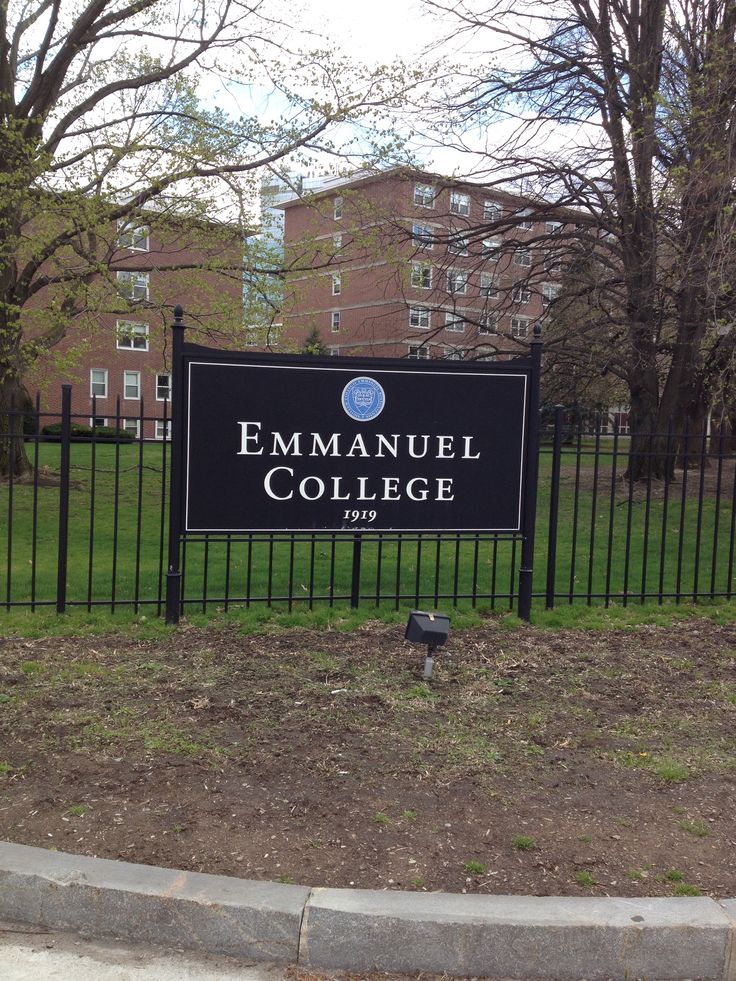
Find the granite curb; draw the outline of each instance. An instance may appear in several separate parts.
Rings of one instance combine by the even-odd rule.
[[[432,972],[451,975],[519,979],[647,979],[651,981],[736,981],[736,898],[718,902],[706,897],[658,898],[602,898],[499,896],[319,888],[240,879],[84,857],[0,841],[0,919],[74,933],[89,939],[115,939],[231,956],[242,960],[299,964],[309,968],[353,971]]]

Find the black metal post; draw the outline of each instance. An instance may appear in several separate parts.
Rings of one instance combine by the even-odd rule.
[[[563,421],[564,406],[555,405],[553,446],[548,539],[546,592],[546,609],[553,609],[555,602],[556,556],[561,458]]]
[[[178,304],[174,310],[174,323],[172,327],[172,360],[170,433],[171,445],[171,473],[169,487],[169,515],[168,566],[166,586],[166,624],[175,624],[179,622],[181,598],[181,582],[180,561],[182,466],[183,419],[183,352],[184,336],[183,309]]]
[[[358,532],[353,539],[352,573],[351,594],[351,608],[358,608],[360,597],[360,584],[361,564],[362,542],[362,535]]]
[[[65,613],[67,586],[68,531],[69,515],[70,459],[71,424],[71,403],[72,385],[62,384],[62,402],[60,468],[59,515],[56,611],[60,614]]]
[[[525,468],[525,482],[522,529],[523,533],[521,562],[519,581],[518,616],[528,622],[531,618],[532,587],[535,535],[539,439],[539,399],[542,345],[540,324],[535,324],[534,337],[531,343],[531,353],[532,367],[528,403],[528,426]]]

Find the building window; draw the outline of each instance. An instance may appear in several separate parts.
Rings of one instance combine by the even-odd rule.
[[[531,298],[531,289],[524,286],[518,285],[513,288],[513,301],[518,304],[525,304],[529,302]]]
[[[91,369],[90,374],[90,397],[106,398],[108,393],[108,371],[105,369]]]
[[[341,274],[332,274],[332,295],[336,296],[341,294]]]
[[[334,207],[333,214],[334,220],[338,220],[342,219],[343,215],[343,199],[340,195],[334,199]]]
[[[340,252],[342,248],[342,234],[334,234],[333,237],[333,253],[336,254]]]
[[[470,210],[470,199],[469,195],[456,191],[452,191],[450,195],[450,212],[462,216],[469,216]]]
[[[126,222],[122,221],[118,223],[118,237],[117,241],[118,247],[130,249],[136,251],[149,251],[149,227],[144,224],[136,224],[132,221]]]
[[[156,400],[161,401],[171,400],[171,374],[156,374]]]
[[[416,184],[414,187],[413,201],[416,206],[430,208],[434,208],[435,193],[432,185],[422,184]]]
[[[489,298],[495,298],[499,295],[499,290],[496,284],[494,275],[488,273],[481,273],[480,280],[480,295]]]
[[[563,223],[559,221],[551,220],[546,221],[545,229],[547,234],[552,235],[558,234],[562,231],[563,227]]]
[[[557,272],[561,271],[562,265],[561,257],[557,253],[551,252],[544,258],[544,267],[547,272]]]
[[[122,428],[127,432],[131,433],[135,439],[140,438],[140,419],[133,419],[127,418],[122,420]]]
[[[451,233],[448,238],[447,249],[449,253],[460,256],[468,256],[468,240],[457,233]]]
[[[445,346],[443,351],[445,360],[461,361],[464,360],[465,352],[462,348],[449,347]]]
[[[490,261],[497,261],[500,253],[501,243],[499,239],[487,239],[482,241],[481,251],[484,258]]]
[[[156,419],[155,422],[155,431],[154,435],[156,440],[170,440],[170,420]]]
[[[341,324],[341,311],[331,311],[331,331],[335,333],[339,332]]]
[[[141,301],[149,299],[149,274],[145,273],[128,271],[117,271],[117,283],[120,293],[129,300],[134,301]]]
[[[148,351],[149,346],[148,342],[149,326],[145,324],[141,324],[118,320],[116,323],[117,341],[117,348],[121,349],[141,351]]]
[[[532,209],[523,209],[517,213],[517,218],[520,219],[518,225],[521,229],[530,230],[533,228],[533,222],[531,218],[532,213]]]
[[[445,315],[445,330],[452,332],[464,332],[466,322],[464,317],[454,312],[447,312]]]
[[[502,213],[502,208],[497,202],[490,200],[485,200],[483,208],[483,217],[485,221],[494,222],[500,220]]]
[[[532,257],[530,249],[517,249],[514,253],[513,261],[515,265],[525,267],[531,267],[532,263]]]
[[[124,371],[124,399],[140,399],[140,371]]]
[[[412,227],[412,243],[415,247],[429,250],[433,248],[433,229],[429,226],[416,223]]]
[[[107,418],[103,417],[90,417],[90,426],[93,428],[103,428],[107,426]]]
[[[549,306],[552,302],[556,300],[560,294],[561,287],[557,284],[545,283],[542,287],[542,302],[545,307]]]
[[[497,312],[493,311],[485,311],[481,317],[479,325],[479,333],[484,334],[497,334],[498,330],[499,316]]]
[[[258,346],[259,340],[257,328],[251,327],[247,327],[245,335],[245,346],[252,347]]]
[[[432,267],[426,264],[418,263],[413,263],[411,269],[411,286],[415,288],[430,289],[432,285]]]
[[[340,354],[340,348],[338,347],[330,347],[329,352],[330,356],[339,356]]]
[[[527,338],[529,326],[530,321],[529,318],[519,317],[511,317],[511,335],[515,338]]]
[[[411,328],[428,329],[430,325],[430,312],[428,308],[422,307],[410,307],[409,312],[409,324]]]
[[[410,359],[423,360],[429,360],[429,348],[423,345],[408,345],[408,353],[407,357]]]
[[[448,292],[454,294],[464,294],[467,292],[468,280],[468,273],[456,270],[450,270],[448,273],[447,286]]]

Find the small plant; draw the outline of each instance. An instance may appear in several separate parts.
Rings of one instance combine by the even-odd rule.
[[[685,882],[681,882],[676,884],[673,890],[673,894],[676,896],[702,896],[702,891],[696,886]]]
[[[172,827],[172,831],[177,834],[184,832],[185,828],[185,826],[181,824],[176,824]]]
[[[287,873],[281,873],[276,879],[277,882],[285,884],[295,884],[295,881],[291,875]]]
[[[22,663],[21,668],[22,673],[28,676],[41,672],[43,670],[43,666],[39,661],[26,661]]]
[[[82,804],[74,804],[69,807],[67,812],[69,815],[82,817],[86,812],[86,806]]]
[[[536,841],[532,836],[524,835],[517,835],[512,840],[512,846],[519,851],[529,851],[536,848]]]
[[[585,888],[593,888],[597,883],[595,878],[589,871],[582,870],[575,873],[575,881],[581,886]]]
[[[10,773],[13,769],[11,765],[6,762],[0,762],[0,775],[4,775]]]
[[[425,882],[424,877],[418,876],[411,879],[411,886],[415,889],[420,890],[425,888]]]
[[[578,835],[578,840],[583,843],[588,844],[592,843],[592,838],[590,835],[584,834],[579,836]]]
[[[427,685],[423,683],[412,685],[407,691],[407,697],[412,698],[418,698],[432,700],[436,698],[436,693],[431,690]]]
[[[685,879],[683,873],[678,870],[674,869],[670,869],[665,872],[663,876],[664,879],[671,882],[681,882]]]
[[[390,819],[384,812],[378,811],[373,816],[373,821],[379,824],[386,825],[390,824]]]
[[[414,822],[417,817],[417,813],[413,810],[407,809],[402,812],[401,817],[405,820],[410,822]]]
[[[469,874],[478,875],[485,873],[486,869],[484,864],[476,860],[466,860],[463,865],[464,871]]]
[[[680,815],[684,815],[686,812],[686,808],[682,806],[678,805],[674,805],[672,809],[674,813]]]
[[[640,881],[644,879],[645,875],[642,871],[635,869],[625,870],[624,875],[628,878],[635,881]]]
[[[668,782],[681,782],[686,780],[690,777],[690,772],[687,766],[672,760],[664,760],[655,766],[655,773],[662,779]]]
[[[708,837],[710,833],[710,829],[702,821],[685,819],[680,822],[679,823],[678,827],[682,830],[697,837],[702,838]]]

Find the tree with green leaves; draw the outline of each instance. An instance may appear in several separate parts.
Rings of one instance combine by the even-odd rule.
[[[403,83],[380,69],[360,76],[324,50],[304,51],[279,0],[194,2],[182,5],[170,0],[37,0],[0,0],[0,475],[12,467],[17,475],[29,467],[19,434],[21,419],[10,410],[24,407],[23,374],[58,342],[82,312],[99,310],[104,297],[116,293],[115,272],[120,258],[119,229],[141,224],[211,229],[226,223],[242,230],[252,226],[262,168],[293,164],[301,153],[339,153],[335,130],[356,141],[358,120],[391,105]],[[242,261],[219,264],[220,275],[242,277]],[[171,267],[182,271],[186,264],[176,260]]]

